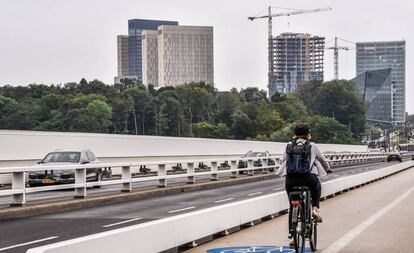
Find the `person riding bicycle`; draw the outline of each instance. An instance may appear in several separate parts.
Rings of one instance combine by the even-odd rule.
[[[277,174],[285,178],[285,188],[288,196],[294,187],[298,187],[305,186],[309,188],[312,200],[312,215],[316,222],[322,222],[322,218],[319,213],[319,206],[321,194],[321,185],[318,177],[323,177],[332,172],[327,159],[323,155],[318,147],[313,142],[309,142],[311,138],[309,125],[302,123],[298,123],[294,129],[294,140],[288,143],[284,155],[283,162],[278,171]]]

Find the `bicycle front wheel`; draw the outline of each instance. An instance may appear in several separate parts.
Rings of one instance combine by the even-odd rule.
[[[295,252],[298,253],[302,253],[304,252],[305,244],[305,219],[303,210],[301,206],[302,205],[298,205],[293,207],[292,214],[292,227],[293,233],[292,235],[294,240],[295,248]]]

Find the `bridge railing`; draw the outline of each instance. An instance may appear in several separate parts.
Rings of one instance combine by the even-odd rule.
[[[267,174],[276,170],[280,165],[282,156],[272,156],[270,157],[240,158],[211,159],[197,160],[167,161],[159,161],[132,163],[107,163],[76,165],[46,166],[38,166],[12,167],[0,168],[0,173],[8,173],[12,174],[12,180],[11,189],[0,190],[0,196],[12,196],[10,206],[23,206],[26,202],[26,194],[30,193],[66,189],[74,189],[74,198],[85,198],[87,194],[87,189],[93,187],[98,187],[108,185],[121,185],[121,192],[131,192],[135,183],[151,181],[158,181],[158,187],[167,187],[168,180],[176,178],[185,178],[188,184],[196,184],[196,177],[203,176],[210,176],[210,180],[215,181],[219,180],[220,175],[226,174],[233,178],[237,178],[241,172],[251,176],[258,173]],[[28,173],[49,170],[70,170],[74,172],[75,182],[71,184],[67,184],[33,187],[26,187],[26,178]],[[377,162],[384,161],[387,155],[380,153],[337,153],[325,155],[333,167],[360,163]],[[100,169],[102,168],[120,168],[122,176],[118,179],[91,182],[87,181],[87,169]],[[157,168],[155,173],[151,173],[148,175],[137,174],[132,171],[145,166]],[[173,165],[181,168],[177,170],[170,170]]]
[[[194,211],[117,229],[60,242],[31,249],[26,252],[31,253],[93,252],[105,253],[110,252],[155,252],[172,251],[181,246],[196,246],[199,239],[203,241],[209,236],[220,236],[227,235],[231,231],[244,226],[249,227],[261,220],[267,220],[286,212],[289,206],[288,198],[286,192],[277,192],[256,197]],[[414,160],[405,163],[397,164],[380,169],[342,177],[322,183],[322,197],[327,198],[378,180],[410,168],[414,167]]]

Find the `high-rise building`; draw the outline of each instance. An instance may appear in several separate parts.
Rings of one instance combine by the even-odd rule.
[[[269,81],[269,97],[276,93],[288,93],[294,91],[298,86],[304,82],[312,80],[318,80],[323,81],[324,77],[323,66],[324,68],[324,56],[325,38],[318,36],[312,36],[306,33],[283,33],[275,38],[274,36],[272,43],[273,63],[271,67],[271,77]]]
[[[372,70],[366,71],[358,75],[354,80],[358,86],[359,93],[366,103],[367,106],[366,119],[368,121],[375,124],[392,124],[392,105],[391,72],[391,67],[386,69],[382,69]]]
[[[356,43],[356,73],[358,75],[366,71],[387,68],[391,68],[391,78],[392,100],[392,120],[394,123],[405,122],[405,112],[406,108],[405,101],[406,86],[405,81],[405,48],[406,44],[405,41],[389,41],[387,42],[360,42]]]
[[[157,30],[160,25],[178,25],[178,22],[174,21],[147,20],[141,19],[133,19],[128,21],[128,26],[129,44],[128,42],[129,50],[129,76],[137,76],[138,80],[142,80],[142,30]]]
[[[201,81],[213,85],[214,83],[214,64],[213,41],[213,27],[199,26],[179,26],[163,25],[158,28],[158,81],[160,87],[167,86],[173,86],[186,83]]]
[[[145,86],[148,86],[150,83],[156,87],[158,86],[158,31],[144,30],[142,33],[142,56],[143,60],[142,65],[143,73],[143,77],[142,81]]]
[[[128,76],[129,74],[129,53],[128,40],[128,36],[126,35],[118,35],[117,38],[117,50],[118,76]]]

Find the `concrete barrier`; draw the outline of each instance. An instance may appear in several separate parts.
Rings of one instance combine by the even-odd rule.
[[[143,252],[158,252],[166,250],[195,241],[201,238],[219,233],[231,228],[245,224],[288,209],[288,201],[285,192],[279,192],[254,198],[218,206],[176,216],[127,227],[93,235],[56,243],[28,250],[27,253],[53,253],[57,252],[61,253],[84,252],[118,252],[122,253]],[[393,174],[406,169],[414,167],[414,162],[410,161],[381,169],[367,172],[338,179],[323,183],[322,197],[326,197],[350,188],[356,187]]]
[[[229,140],[196,138],[174,137],[144,136],[105,134],[28,131],[6,130],[0,130],[0,167],[25,166],[29,166],[34,165],[49,152],[58,149],[71,149],[76,150],[88,148],[94,152],[100,161],[105,163],[140,162],[145,161],[168,160],[202,159],[217,158],[239,157],[251,150],[258,151],[268,151],[273,155],[279,155],[283,153],[286,145],[285,143],[252,141]],[[326,151],[349,152],[367,152],[367,146],[355,145],[341,145],[319,144],[322,152]],[[11,180],[11,175],[0,175],[0,185],[10,184]]]

